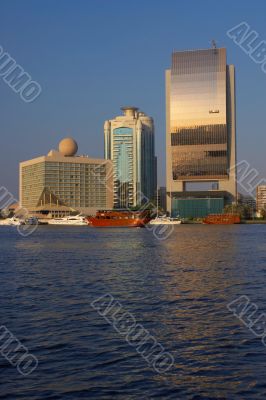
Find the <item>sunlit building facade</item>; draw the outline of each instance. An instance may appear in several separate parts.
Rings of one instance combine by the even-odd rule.
[[[154,126],[153,119],[144,113],[139,111],[137,107],[122,107],[124,115],[105,121],[104,128],[105,150],[105,159],[112,160],[113,164],[114,178],[113,187],[114,185],[114,208],[124,208],[140,206],[142,203],[155,198],[157,179],[156,160],[154,142]]]
[[[256,201],[257,211],[260,213],[266,213],[266,185],[259,185],[258,187],[257,185]]]
[[[172,64],[171,69],[166,71],[166,120],[167,172],[167,208],[169,212],[187,217],[203,216],[211,212],[221,212],[225,203],[236,201],[236,182],[235,109],[235,73],[233,65],[227,65],[226,58],[226,48],[212,48],[205,50],[195,50],[172,53]],[[187,184],[192,182],[200,184],[204,182],[212,183],[212,190],[198,190],[194,193],[187,189]]]
[[[26,161],[20,163],[20,205],[33,213],[49,214],[52,216],[64,216],[76,211],[86,214],[95,214],[97,209],[112,208],[113,202],[113,185],[112,162],[101,159],[93,159],[86,156],[79,156],[75,155],[77,148],[76,142],[72,139],[68,138],[60,142],[59,151],[51,150],[47,155]]]

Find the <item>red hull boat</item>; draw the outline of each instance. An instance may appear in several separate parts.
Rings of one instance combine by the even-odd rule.
[[[90,217],[87,218],[88,225],[94,227],[144,227],[150,220],[147,212],[119,211],[99,210],[101,211],[97,211],[96,216]]]
[[[237,224],[241,223],[241,219],[239,215],[237,214],[209,214],[203,221],[204,224]]]

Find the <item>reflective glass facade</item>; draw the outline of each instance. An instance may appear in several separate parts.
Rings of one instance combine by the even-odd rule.
[[[224,198],[209,198],[201,199],[196,198],[192,199],[172,199],[172,214],[174,217],[179,216],[182,218],[196,218],[205,217],[210,214],[222,213],[224,206]]]
[[[205,179],[221,179],[227,177],[227,171],[229,163],[228,144],[227,117],[226,80],[227,69],[226,62],[226,49],[213,49],[179,52],[173,53],[172,60],[170,91],[170,122],[172,165],[172,180]]]
[[[113,171],[114,179],[113,183],[114,193],[114,208],[124,208],[140,206],[145,201],[154,199],[157,183],[157,161],[155,156],[154,139],[154,128],[153,119],[140,110],[136,107],[129,106],[127,107],[122,107],[123,115],[118,116],[113,119],[105,121],[104,126],[105,154],[105,158],[113,161]]]
[[[121,127],[113,130],[113,155],[114,177],[114,205],[120,207],[126,207],[133,202],[134,181],[133,180],[133,129],[126,127]]]

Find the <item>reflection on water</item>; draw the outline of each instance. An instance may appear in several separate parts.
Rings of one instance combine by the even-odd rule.
[[[265,250],[266,226],[219,226],[177,225],[172,235],[165,241],[158,241],[147,229],[90,229],[86,227],[41,227],[30,237],[22,239],[12,227],[0,227],[1,252],[0,257],[1,271],[1,323],[7,326],[39,359],[39,368],[26,379],[21,379],[16,370],[0,357],[2,383],[1,394],[8,399],[74,399],[81,398],[116,399],[163,398],[228,399],[234,398],[247,399],[266,398],[265,371],[265,348],[227,309],[226,305],[241,294],[245,294],[265,312],[265,293],[266,257]],[[164,347],[174,355],[175,365],[169,372],[162,376],[150,369],[142,358],[90,306],[90,302],[105,293],[111,293]]]

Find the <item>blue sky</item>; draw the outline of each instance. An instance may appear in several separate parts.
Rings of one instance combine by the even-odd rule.
[[[0,77],[1,137],[0,186],[5,186],[16,196],[18,192],[18,162],[46,153],[52,148],[56,148],[60,139],[70,135],[77,140],[81,153],[96,157],[103,157],[103,121],[119,114],[121,105],[136,105],[154,118],[156,129],[156,152],[158,156],[159,183],[164,184],[165,158],[165,104],[164,71],[170,66],[172,50],[208,48],[212,39],[216,39],[218,47],[227,47],[227,62],[236,65],[237,91],[237,138],[238,160],[246,160],[266,178],[265,150],[266,110],[266,74],[226,34],[227,30],[245,20],[259,35],[259,40],[266,40],[266,27],[265,23],[266,1],[211,1],[137,0],[133,1],[111,0],[23,0],[1,0],[0,45],[42,86],[42,94],[32,103],[24,103]]]

